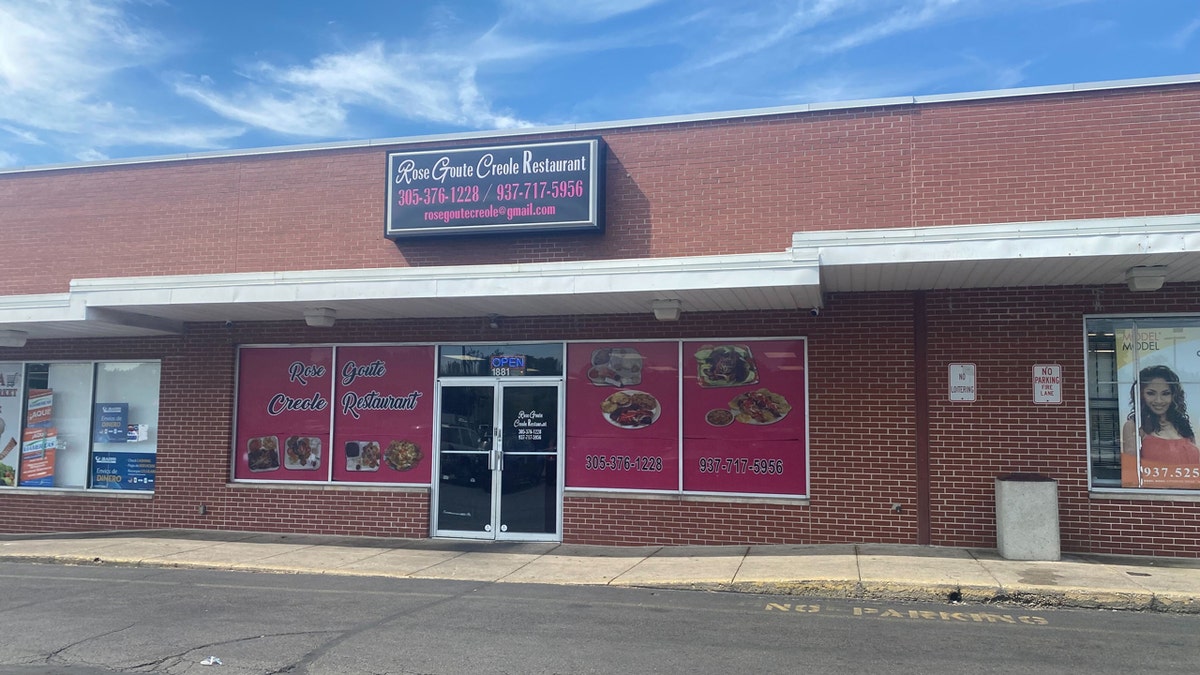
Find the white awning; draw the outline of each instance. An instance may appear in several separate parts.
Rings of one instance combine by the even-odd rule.
[[[787,251],[768,254],[467,266],[314,271],[80,279],[71,282],[69,294],[0,297],[0,329],[27,331],[29,339],[151,335],[181,332],[183,322],[303,320],[305,311],[317,307],[332,308],[338,320],[454,317],[652,314],[652,304],[659,300],[679,300],[682,312],[713,312],[757,309],[792,310],[820,305],[819,270],[815,259],[797,258]]]
[[[682,312],[726,312],[748,310],[800,310],[821,306],[828,293],[1012,287],[1124,285],[1130,267],[1161,266],[1167,284],[1200,280],[1200,214],[1174,216],[795,233],[790,250],[761,254],[492,265],[78,279],[71,282],[69,293],[26,296],[0,296],[0,330],[25,331],[30,339],[158,335],[180,333],[185,322],[301,321],[309,308],[331,308],[338,320],[459,317],[650,314],[656,300],[679,300]]]

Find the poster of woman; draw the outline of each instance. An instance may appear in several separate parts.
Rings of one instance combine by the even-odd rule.
[[[1122,486],[1146,488],[1200,488],[1200,449],[1196,442],[1196,432],[1188,407],[1188,400],[1200,402],[1200,329],[1192,327],[1137,327],[1117,332],[1118,390],[1128,392],[1126,416],[1121,433]]]

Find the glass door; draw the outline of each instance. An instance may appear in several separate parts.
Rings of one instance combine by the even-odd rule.
[[[458,380],[439,385],[440,416],[434,529],[436,535],[490,539],[557,541],[560,537],[559,460],[561,383],[495,381],[475,382]]]

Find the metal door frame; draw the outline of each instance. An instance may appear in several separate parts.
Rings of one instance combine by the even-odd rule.
[[[565,470],[563,455],[565,436],[565,378],[560,376],[548,377],[469,377],[437,378],[435,395],[434,454],[432,469],[430,513],[430,536],[441,538],[456,538],[504,541],[544,541],[557,542],[562,540],[562,523]],[[492,487],[491,531],[440,530],[438,521],[439,517],[442,433],[442,392],[444,387],[493,387],[494,392],[492,417],[493,427],[493,439],[497,438],[498,423],[503,414],[504,389],[529,387],[552,386],[558,390],[556,407],[557,423],[554,455],[558,469],[555,479],[555,512],[556,531],[552,533],[503,532],[500,527],[501,509],[501,484],[503,469],[498,467],[491,470]],[[503,448],[492,446],[491,452],[503,452]]]

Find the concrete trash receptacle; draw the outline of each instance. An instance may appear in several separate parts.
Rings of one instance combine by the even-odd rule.
[[[1061,556],[1057,480],[1038,474],[1017,474],[996,477],[996,511],[998,552],[1003,558],[1015,560],[1059,560]]]

